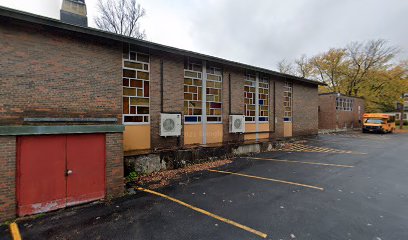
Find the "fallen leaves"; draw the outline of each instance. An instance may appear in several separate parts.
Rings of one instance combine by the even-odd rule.
[[[141,185],[148,186],[149,189],[155,189],[163,187],[169,185],[171,180],[179,179],[184,175],[209,169],[218,167],[227,164],[231,163],[232,161],[228,159],[220,160],[203,163],[192,165],[182,168],[171,170],[166,170],[158,172],[153,173],[145,176],[141,176],[136,182],[137,185]]]

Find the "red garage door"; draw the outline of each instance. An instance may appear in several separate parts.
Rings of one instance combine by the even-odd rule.
[[[83,135],[58,135],[36,136],[26,136],[18,138],[18,150],[17,154],[18,162],[17,194],[18,208],[18,212],[19,216],[49,211],[67,206],[103,198],[105,195],[105,136],[102,134],[85,134]]]

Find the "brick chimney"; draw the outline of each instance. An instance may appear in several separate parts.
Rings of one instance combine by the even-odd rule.
[[[88,26],[87,15],[85,0],[63,0],[60,12],[60,20],[67,23],[75,25],[83,26],[87,27]]]

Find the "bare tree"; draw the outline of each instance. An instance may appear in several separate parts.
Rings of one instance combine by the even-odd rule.
[[[303,78],[307,78],[311,76],[313,71],[313,66],[305,54],[304,53],[301,57],[295,60],[295,65],[296,75]]]
[[[95,18],[95,22],[98,28],[115,33],[140,39],[144,39],[146,36],[144,31],[141,31],[139,22],[142,17],[145,16],[145,9],[140,6],[140,4],[137,4],[136,0],[98,0],[98,4],[97,6],[99,15]]]
[[[287,74],[293,74],[294,72],[294,70],[292,64],[285,59],[281,60],[277,65],[278,69],[279,72]]]
[[[381,39],[379,40],[372,40],[368,42],[364,43],[353,42],[347,46],[347,56],[350,62],[348,71],[343,73],[348,77],[348,85],[346,90],[346,94],[351,95],[358,95],[359,86],[363,81],[367,80],[368,73],[372,70],[378,70],[381,68],[386,68],[389,64],[389,63],[399,51],[399,48],[387,46],[387,42]]]

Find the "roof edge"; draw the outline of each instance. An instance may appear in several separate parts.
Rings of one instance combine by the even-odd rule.
[[[188,56],[227,65],[265,73],[280,77],[314,85],[326,85],[325,83],[278,72],[272,70],[246,64],[221,58],[187,50],[169,46],[125,36],[93,28],[74,25],[62,22],[59,20],[34,14],[9,8],[0,6],[0,16],[23,21],[57,28],[65,30],[89,35],[106,39],[134,44],[151,49],[158,50],[170,53]]]

